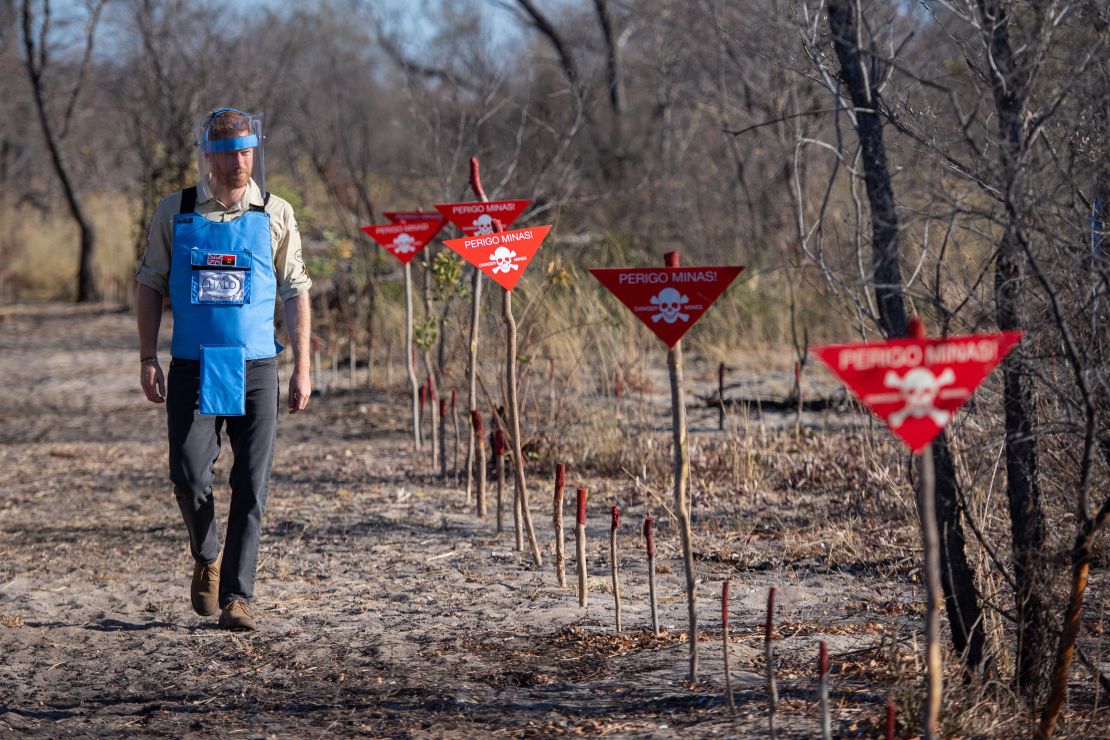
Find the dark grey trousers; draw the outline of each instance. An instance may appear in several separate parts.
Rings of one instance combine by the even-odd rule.
[[[203,416],[198,412],[199,362],[175,360],[171,362],[167,388],[167,407],[170,478],[175,487],[175,494],[189,534],[191,553],[198,563],[212,563],[220,554],[213,492],[214,464],[220,454],[222,430],[226,430],[234,457],[229,479],[231,495],[220,576],[219,601],[221,608],[237,598],[249,602],[253,594],[262,519],[274,453],[278,407],[277,359],[248,360],[247,367],[245,416]]]

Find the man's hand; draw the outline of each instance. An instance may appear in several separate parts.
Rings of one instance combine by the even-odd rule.
[[[163,372],[157,360],[153,362],[142,364],[140,370],[140,383],[145,395],[151,402],[158,403],[164,403],[166,398],[165,382]]]
[[[306,409],[311,395],[310,356],[309,352],[311,328],[311,303],[307,293],[301,293],[284,301],[285,317],[293,352],[293,371],[289,381],[288,402],[290,414]]]
[[[311,381],[309,372],[294,372],[289,381],[288,394],[288,403],[289,413],[293,414],[305,409],[309,402],[311,395]]]

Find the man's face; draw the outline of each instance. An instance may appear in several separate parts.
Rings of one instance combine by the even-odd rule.
[[[220,186],[230,189],[238,189],[246,186],[253,171],[253,160],[254,148],[247,148],[242,150],[209,154],[207,156],[212,175],[215,180]]]

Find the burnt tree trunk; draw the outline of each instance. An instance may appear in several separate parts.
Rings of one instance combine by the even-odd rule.
[[[863,172],[870,210],[872,234],[872,268],[880,328],[887,338],[906,336],[907,322],[900,268],[899,224],[884,143],[877,85],[881,72],[872,55],[862,47],[860,26],[857,22],[857,4],[851,0],[830,0],[828,14],[829,29],[840,66],[840,78],[847,89],[855,111],[856,129],[863,156]],[[964,664],[969,671],[979,668],[984,659],[985,634],[981,606],[964,546],[965,540],[957,501],[955,473],[946,437],[942,432],[931,445],[935,463],[935,511],[941,539],[941,580],[954,646],[965,657]]]
[[[77,292],[77,302],[99,301],[100,296],[94,274],[95,230],[83,207],[74,185],[73,179],[62,158],[58,136],[54,130],[46,109],[46,93],[43,75],[47,65],[47,30],[49,26],[50,7],[48,2],[43,5],[42,29],[36,46],[33,14],[30,0],[24,0],[22,7],[22,26],[25,55],[25,63],[43,138],[48,150],[52,166],[62,188],[68,209],[80,232],[80,250]]]
[[[1022,367],[1023,350],[1020,346],[1002,362],[1007,486],[1015,574],[1018,635],[1016,681],[1019,692],[1029,703],[1038,703],[1047,691],[1054,651],[1054,633],[1049,611],[1051,601],[1047,564],[1041,556],[1045,542],[1045,516],[1037,475],[1036,444],[1032,429],[1033,394]],[[997,251],[994,287],[998,328],[1004,331],[1021,329],[1021,292],[1025,275],[1024,254],[1027,245],[1021,222],[1018,183],[1027,150],[1023,126],[1029,70],[1016,59],[1009,38],[1007,10],[998,0],[980,0],[980,9],[990,57],[990,82],[995,101],[1000,137],[1001,192],[1005,209],[1004,230]]]

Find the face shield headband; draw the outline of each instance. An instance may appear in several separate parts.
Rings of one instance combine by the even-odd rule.
[[[211,122],[222,113],[229,112],[238,113],[249,120],[248,116],[241,111],[231,108],[222,108],[213,112],[209,117],[204,129],[204,135],[203,148],[206,153],[220,153],[241,150],[259,146],[259,139],[257,133],[227,139],[209,140],[208,135]]]
[[[259,192],[254,198],[263,198],[266,191],[265,178],[263,119],[262,113],[252,114],[231,107],[223,107],[214,111],[199,121],[194,131],[194,138],[198,171],[198,193],[201,203],[214,196],[213,187],[214,170],[217,165],[215,157],[245,150],[253,150],[251,179]],[[223,114],[232,113],[246,121],[245,129],[228,132],[225,127],[218,127],[214,125]],[[235,134],[228,138],[212,138],[214,130],[224,134],[229,133]]]

